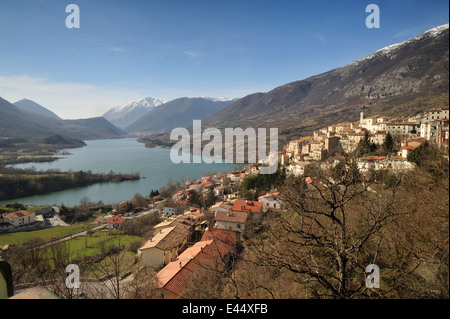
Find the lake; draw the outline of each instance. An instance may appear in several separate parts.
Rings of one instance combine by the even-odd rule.
[[[203,177],[208,172],[212,173],[233,171],[237,164],[223,163],[186,163],[174,164],[170,158],[170,149],[147,148],[133,138],[119,139],[94,140],[86,141],[87,146],[81,148],[60,150],[73,154],[53,162],[17,164],[13,166],[19,168],[30,168],[34,166],[37,170],[58,169],[62,171],[86,171],[90,170],[95,173],[107,173],[112,170],[116,173],[140,173],[141,179],[134,181],[128,181],[117,183],[103,183],[46,194],[14,199],[5,201],[0,201],[0,205],[17,202],[27,205],[59,205],[63,203],[67,206],[78,205],[82,197],[87,197],[93,202],[102,201],[106,204],[113,204],[132,199],[137,192],[147,197],[152,189],[157,190],[166,184],[169,178],[179,182],[183,176],[187,179],[195,179]]]

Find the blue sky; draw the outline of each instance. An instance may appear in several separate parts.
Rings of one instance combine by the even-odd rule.
[[[426,1],[398,0],[394,1],[324,0],[309,1],[303,0],[136,0],[132,1],[116,0],[0,0],[0,96],[12,102],[24,98],[36,101],[64,118],[83,118],[101,115],[111,107],[146,96],[169,99],[187,96],[240,97],[257,92],[266,92],[278,86],[343,66],[390,44],[406,40],[436,26],[449,23],[449,4],[447,0]],[[373,3],[379,5],[381,28],[369,30],[365,24],[367,5]],[[80,7],[80,29],[66,29],[66,6],[73,3]]]

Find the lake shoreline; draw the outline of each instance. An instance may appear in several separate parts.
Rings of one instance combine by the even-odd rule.
[[[70,148],[73,155],[47,163],[31,163],[14,165],[14,168],[22,168],[29,169],[34,166],[36,170],[55,170],[67,173],[77,171],[93,172],[96,174],[107,173],[111,170],[123,174],[138,172],[140,176],[139,180],[127,180],[119,183],[105,182],[78,187],[61,189],[48,193],[35,193],[37,195],[16,197],[5,200],[2,199],[0,204],[19,202],[26,205],[58,205],[62,203],[69,206],[77,204],[82,197],[88,197],[94,201],[102,201],[108,204],[116,204],[134,197],[137,192],[146,197],[152,189],[159,189],[166,184],[169,179],[177,180],[203,177],[205,173],[220,172],[228,172],[233,170],[235,164],[229,163],[216,163],[208,164],[204,162],[197,164],[175,164],[170,159],[170,150],[163,148],[147,148],[135,138],[128,137],[120,139],[86,140],[87,146],[79,148]]]

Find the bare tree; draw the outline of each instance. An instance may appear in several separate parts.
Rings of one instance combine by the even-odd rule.
[[[75,299],[82,295],[82,291],[81,280],[79,283],[79,288],[68,287],[65,280],[69,277],[69,273],[65,271],[67,266],[74,263],[73,255],[70,244],[65,241],[63,242],[49,247],[49,253],[51,261],[51,269],[46,274],[47,283],[46,286],[61,298],[70,299]]]
[[[299,177],[289,177],[281,189],[284,211],[272,212],[265,222],[265,232],[247,246],[258,257],[255,261],[256,265],[267,266],[277,269],[285,269],[298,276],[296,280],[313,291],[316,297],[348,298],[361,297],[369,293],[365,286],[365,267],[376,262],[380,247],[376,244],[383,228],[395,220],[396,216],[407,213],[403,208],[407,207],[412,213],[415,205],[411,203],[406,204],[405,199],[399,195],[397,189],[398,183],[386,187],[382,179],[383,175],[372,173],[364,175],[359,172],[355,160],[347,156],[339,158],[338,164],[331,162],[310,165],[307,178]]]
[[[125,297],[129,299],[159,299],[160,293],[159,294],[155,274],[155,270],[151,267],[142,267],[133,274],[131,279],[129,283],[126,288]]]
[[[96,285],[90,288],[95,291],[95,295],[97,298],[116,299],[122,299],[126,290],[124,286],[126,286],[122,280],[126,270],[127,270],[127,255],[126,257],[127,250],[121,247],[120,240],[120,233],[118,236],[118,245],[110,244],[106,249],[105,253],[106,257],[100,262],[95,265],[94,271],[98,280]]]

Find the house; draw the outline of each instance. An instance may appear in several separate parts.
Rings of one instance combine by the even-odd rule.
[[[193,223],[190,219],[188,215],[183,214],[181,215],[173,216],[169,218],[154,226],[153,228],[155,232],[159,232],[160,230],[165,228],[172,227],[178,224],[182,224],[187,225],[191,227],[193,232],[193,227],[194,221]]]
[[[215,228],[225,231],[230,232],[238,241],[245,228],[245,224],[249,213],[242,212],[226,211],[217,211],[214,218],[216,223]]]
[[[299,176],[304,175],[305,168],[309,163],[302,161],[304,162],[298,162],[289,164],[286,168],[286,174],[289,175]]]
[[[166,266],[156,274],[156,279],[158,288],[161,293],[161,297],[165,299],[175,299],[179,298],[188,286],[194,273],[206,267],[213,268],[220,262],[228,263],[229,259],[234,249],[235,239],[220,231],[213,231],[215,232],[206,233],[202,240],[197,243],[180,254],[177,259]]]
[[[385,130],[386,128],[386,124],[389,119],[388,117],[384,116],[376,115],[371,117],[365,118],[364,116],[364,112],[360,112],[360,120],[359,125],[360,127],[365,129],[372,133],[373,133],[380,130]]]
[[[285,166],[289,164],[290,160],[290,156],[286,154],[282,154],[280,155],[279,156],[279,161],[282,166]]]
[[[181,190],[179,191],[173,195],[172,196],[172,200],[175,201],[173,202],[182,200],[186,199],[187,195],[187,194],[186,190]]]
[[[403,158],[407,158],[409,153],[416,148],[412,146],[402,146],[400,151],[399,152],[400,154],[399,155]]]
[[[228,211],[232,209],[232,204],[229,203],[231,202],[226,203],[222,202],[217,202],[216,204],[212,205],[209,209],[209,210],[214,212],[214,213],[218,211]]]
[[[262,211],[262,203],[257,201],[240,200],[236,200],[233,205],[232,210],[233,211],[238,212],[257,213],[261,213]]]
[[[205,214],[200,211],[201,210],[196,209],[195,210],[191,210],[188,212],[184,213],[184,215],[193,220],[195,225],[200,224],[205,220]]]
[[[416,137],[420,134],[421,128],[421,124],[414,122],[388,122],[390,123],[386,123],[386,132],[391,134],[393,136],[397,136],[403,138],[409,138]]]
[[[224,187],[222,186],[216,186],[214,189],[215,195],[218,197],[223,197],[224,195]]]
[[[142,262],[144,266],[151,266],[155,268],[159,267],[162,265],[166,265],[176,259],[180,253],[186,248],[187,244],[191,238],[193,232],[192,225],[186,224],[182,222],[174,222],[171,226],[162,228],[159,227],[155,236],[148,241],[138,250],[138,254],[142,256]]]
[[[448,147],[449,143],[449,119],[443,119],[445,120],[441,120],[438,126],[437,141],[438,146],[444,145]]]
[[[238,187],[241,181],[241,174],[239,173],[230,173],[226,176],[229,178],[230,178],[229,185],[231,187]]]
[[[420,137],[424,138],[427,140],[434,140],[436,139],[439,123],[439,121],[429,121],[431,122],[421,123],[420,126],[420,134],[419,132]]]
[[[107,228],[112,229],[119,229],[123,224],[126,220],[126,219],[119,215],[118,216],[114,216],[108,219],[108,224]]]
[[[3,232],[20,229],[29,227],[33,225],[36,221],[36,213],[30,211],[21,210],[9,213],[5,213],[0,216],[0,231]]]
[[[279,196],[280,192],[271,192],[259,197],[258,196],[258,201],[262,203],[263,203],[263,211],[266,212],[269,208],[276,209],[280,209],[281,207],[281,202]]]
[[[164,217],[168,218],[175,215],[179,215],[182,211],[181,207],[177,204],[174,202],[168,202],[164,204],[163,209],[164,213]]]
[[[174,202],[176,203],[174,204],[178,205],[179,209],[182,211],[188,210],[189,209],[189,205],[187,201],[183,200],[178,200]]]
[[[54,216],[55,212],[54,208],[50,206],[51,207],[46,207],[41,209],[37,211],[38,214],[42,214],[45,218],[52,218]]]
[[[330,133],[328,133],[326,138],[325,139],[325,148],[327,151],[327,156],[331,156],[335,154],[339,149],[339,144],[340,138],[337,136],[331,136]]]

